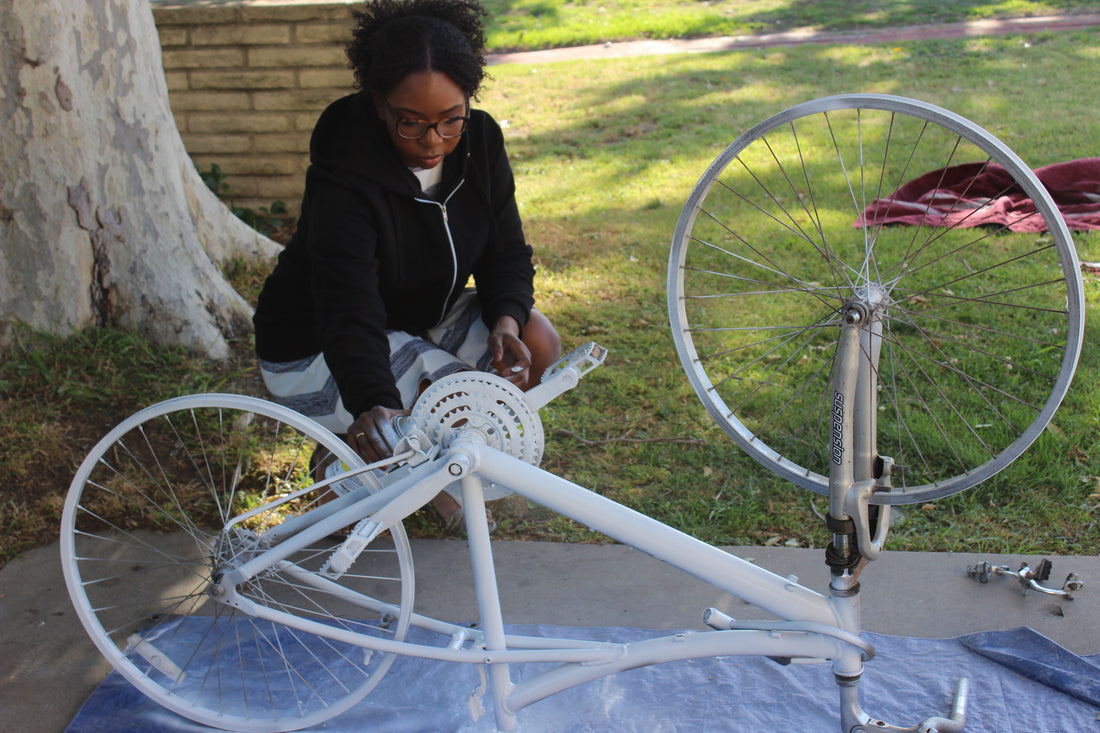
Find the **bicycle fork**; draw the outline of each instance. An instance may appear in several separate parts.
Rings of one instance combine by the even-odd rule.
[[[859,576],[866,565],[880,556],[889,525],[890,506],[870,504],[873,493],[889,489],[894,459],[878,455],[876,438],[877,422],[876,383],[882,343],[882,314],[887,298],[880,286],[868,285],[842,309],[841,332],[830,381],[829,510],[826,523],[833,536],[825,557],[830,569],[830,601],[842,629],[855,634],[861,633]],[[956,733],[964,728],[969,682],[962,678],[957,685],[950,718],[935,716],[906,729],[872,718],[863,710],[858,694],[863,665],[858,649],[843,648],[832,666],[840,694],[841,729],[843,733]]]

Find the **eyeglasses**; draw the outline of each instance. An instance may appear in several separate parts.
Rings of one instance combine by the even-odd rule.
[[[442,139],[452,139],[463,135],[469,116],[458,116],[452,117],[432,123],[398,117],[396,112],[387,100],[383,100],[394,118],[395,130],[399,137],[410,140],[417,140],[426,135],[429,130],[434,130]],[[467,113],[469,110],[469,102],[467,99],[466,106]]]

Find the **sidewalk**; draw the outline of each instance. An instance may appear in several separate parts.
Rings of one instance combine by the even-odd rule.
[[[525,52],[491,54],[486,57],[489,64],[520,63],[528,64],[570,60],[586,60],[637,56],[728,51],[754,48],[814,44],[864,44],[986,36],[1049,31],[1066,31],[1100,26],[1100,15],[1075,15],[996,20],[875,30],[834,32],[803,29],[782,33],[682,40],[650,40],[610,43],[577,47]]]
[[[1086,586],[1072,601],[1031,592],[1024,594],[1014,578],[999,577],[984,585],[967,576],[967,568],[983,559],[1016,570],[1024,560],[1034,567],[1038,557],[932,553],[888,552],[863,573],[863,627],[868,631],[907,637],[945,638],[978,631],[1028,626],[1082,656],[1100,653],[1100,557],[1053,557],[1052,585],[1060,586],[1068,573],[1075,572]],[[494,545],[505,620],[509,623],[648,628],[702,629],[701,613],[711,605],[741,620],[768,618],[767,614],[626,546],[499,542]],[[0,571],[0,731],[34,730],[38,733],[61,733],[90,693],[110,670],[81,628],[65,589],[56,544],[26,553]],[[413,541],[418,612],[452,621],[477,621],[465,541]],[[784,577],[795,575],[807,586],[824,593],[828,576],[821,549],[747,547],[730,550]]]

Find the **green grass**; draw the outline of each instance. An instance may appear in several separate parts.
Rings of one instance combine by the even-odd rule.
[[[538,255],[538,306],[550,315],[568,347],[593,339],[610,348],[608,363],[544,411],[547,468],[710,542],[736,544],[785,544],[821,547],[827,539],[819,518],[824,499],[782,483],[739,450],[701,408],[676,360],[665,308],[665,268],[671,234],[681,206],[704,168],[733,138],[757,122],[793,104],[828,94],[857,91],[885,92],[920,98],[956,111],[993,131],[1033,166],[1094,155],[1100,132],[1100,99],[1082,92],[1100,62],[1096,31],[874,45],[773,48],[719,54],[497,66],[479,104],[504,122],[526,229]],[[52,537],[70,475],[99,435],[140,406],[184,392],[234,389],[262,395],[244,342],[241,363],[227,370],[114,331],[92,331],[66,339],[21,334],[0,365],[0,529],[4,530],[0,561]],[[1100,371],[1095,325],[1100,288],[1093,274],[1086,278],[1089,326],[1076,382],[1053,425],[1023,457],[983,486],[929,505],[906,507],[893,526],[889,549],[1088,554],[1100,552],[1100,390],[1091,389]],[[496,511],[503,537],[599,541],[585,529],[513,498]],[[776,3],[775,18],[792,25],[817,3]],[[1082,260],[1100,260],[1100,236],[1077,236]],[[255,293],[257,274],[239,266],[233,276],[243,290]],[[427,519],[414,522],[413,531],[429,535],[438,530]],[[883,6],[904,20],[901,3]]]
[[[639,437],[668,443],[580,445],[563,436],[550,442],[547,461],[553,469],[710,541],[823,544],[807,493],[782,484],[735,448],[699,405],[681,373],[668,332],[664,301],[664,269],[672,230],[684,199],[710,160],[741,131],[781,109],[816,96],[851,91],[885,92],[917,97],[955,110],[992,130],[1034,166],[1093,155],[1099,104],[1078,94],[1080,72],[1096,64],[1095,32],[864,46],[777,48],[741,53],[497,67],[482,105],[509,124],[506,133],[519,181],[520,204],[539,259],[538,299],[571,344],[592,337],[610,348],[608,364],[546,413],[549,426],[591,439]],[[1100,551],[1097,424],[1100,404],[1089,386],[1096,363],[1094,335],[1089,331],[1077,382],[1054,424],[1021,460],[983,486],[930,506],[905,508],[894,527],[890,548],[915,550],[1089,552]],[[546,527],[548,536],[592,540],[586,530],[557,520]],[[1100,259],[1100,242],[1095,234],[1077,236],[1082,259]],[[1095,318],[1097,287],[1093,278],[1087,287],[1090,320]],[[704,446],[670,442],[683,437],[700,438]]]
[[[85,453],[123,417],[156,401],[181,394],[237,389],[246,370],[211,364],[179,348],[157,346],[138,335],[115,330],[90,329],[65,339],[31,332],[18,326],[0,367],[0,493],[0,564],[27,548],[55,538],[67,486]]]
[[[788,0],[718,0],[699,2],[685,0],[657,3],[646,0],[485,0],[491,16],[487,42],[492,51],[526,50],[628,40],[686,38],[771,33],[806,28],[834,31],[912,25],[925,25],[1097,11],[1097,3],[1086,0],[1051,2],[1008,0],[1003,2],[916,0],[859,1],[821,0],[792,2]]]

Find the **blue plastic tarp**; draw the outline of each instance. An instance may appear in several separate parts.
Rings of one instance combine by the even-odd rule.
[[[929,716],[946,714],[958,679],[965,676],[972,682],[966,731],[978,733],[1097,733],[1100,672],[1097,659],[1077,656],[1027,628],[974,634],[954,639],[924,639],[865,634],[879,652],[866,666],[863,682],[863,703],[869,714],[898,726],[912,726]],[[758,657],[726,657],[665,664],[624,672],[567,690],[522,710],[518,716],[520,733],[755,733],[772,730],[833,733],[839,730],[838,697],[829,664],[783,666]],[[470,666],[399,657],[377,688],[355,707],[317,730],[383,733],[489,733],[495,729],[491,712],[476,722],[470,720],[466,698],[481,682],[478,670]],[[103,733],[123,730],[169,732],[207,730],[162,708],[139,693],[120,674],[112,673],[91,695],[68,728],[68,733]],[[664,635],[670,632],[618,627],[513,626],[510,633],[627,642]],[[512,665],[513,680],[537,670],[535,665]]]
[[[1095,660],[1078,656],[1031,629],[1020,629],[983,632],[960,637],[962,644],[980,655],[996,662],[1026,678],[1033,680],[1096,707],[1100,707],[1100,667]]]

